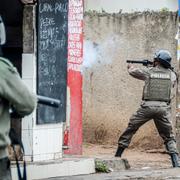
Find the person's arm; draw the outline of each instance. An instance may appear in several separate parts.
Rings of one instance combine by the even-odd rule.
[[[5,63],[1,61],[0,62],[0,96],[8,101],[9,101],[10,105],[13,106],[14,110],[22,117],[29,114],[33,111],[36,106],[37,99],[35,95],[29,91],[26,85],[24,84],[19,75],[17,72],[16,68]]]
[[[128,73],[135,78],[141,80],[145,80],[148,78],[149,72],[148,74],[149,69],[147,68],[139,68],[135,67],[131,64],[128,64],[127,69],[128,69]]]

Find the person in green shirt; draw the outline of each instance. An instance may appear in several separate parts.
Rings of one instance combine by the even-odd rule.
[[[23,117],[32,113],[36,106],[37,99],[36,95],[29,91],[27,87],[23,82],[17,70],[13,65],[8,59],[3,58],[2,53],[0,55],[0,180],[11,180],[11,176],[7,148],[10,143],[9,135],[10,125],[10,109],[13,108],[13,109],[19,116]],[[5,29],[0,15],[0,17],[0,45],[2,45],[6,42]]]

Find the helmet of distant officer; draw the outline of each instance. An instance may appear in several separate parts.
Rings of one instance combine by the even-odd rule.
[[[156,52],[155,51],[154,60],[155,61],[159,61],[161,65],[162,64],[165,68],[167,68],[171,67],[171,63],[172,57],[170,52],[166,50],[160,50]]]

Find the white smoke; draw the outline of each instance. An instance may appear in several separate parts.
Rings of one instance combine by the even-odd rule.
[[[87,68],[91,68],[95,63],[96,65],[97,58],[98,50],[95,43],[92,42],[88,40],[86,40],[84,41],[84,45],[83,49],[84,47],[84,53],[83,51],[84,56],[83,61],[83,67]]]
[[[83,68],[91,68],[94,66],[98,66],[107,64],[111,64],[115,54],[117,50],[116,45],[117,47],[117,37],[113,36],[110,37],[101,42],[101,44],[98,44],[89,40],[85,40],[84,43],[84,51],[83,66],[82,64]]]

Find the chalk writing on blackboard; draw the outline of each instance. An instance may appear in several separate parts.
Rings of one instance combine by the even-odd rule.
[[[37,42],[38,64],[38,79],[37,90],[39,94],[59,99],[61,102],[61,107],[58,109],[54,109],[49,107],[39,106],[38,111],[38,124],[49,123],[55,123],[65,121],[66,117],[66,103],[67,65],[67,42],[68,36],[67,38],[68,32],[68,0],[38,0],[38,19],[37,23],[38,35]]]

